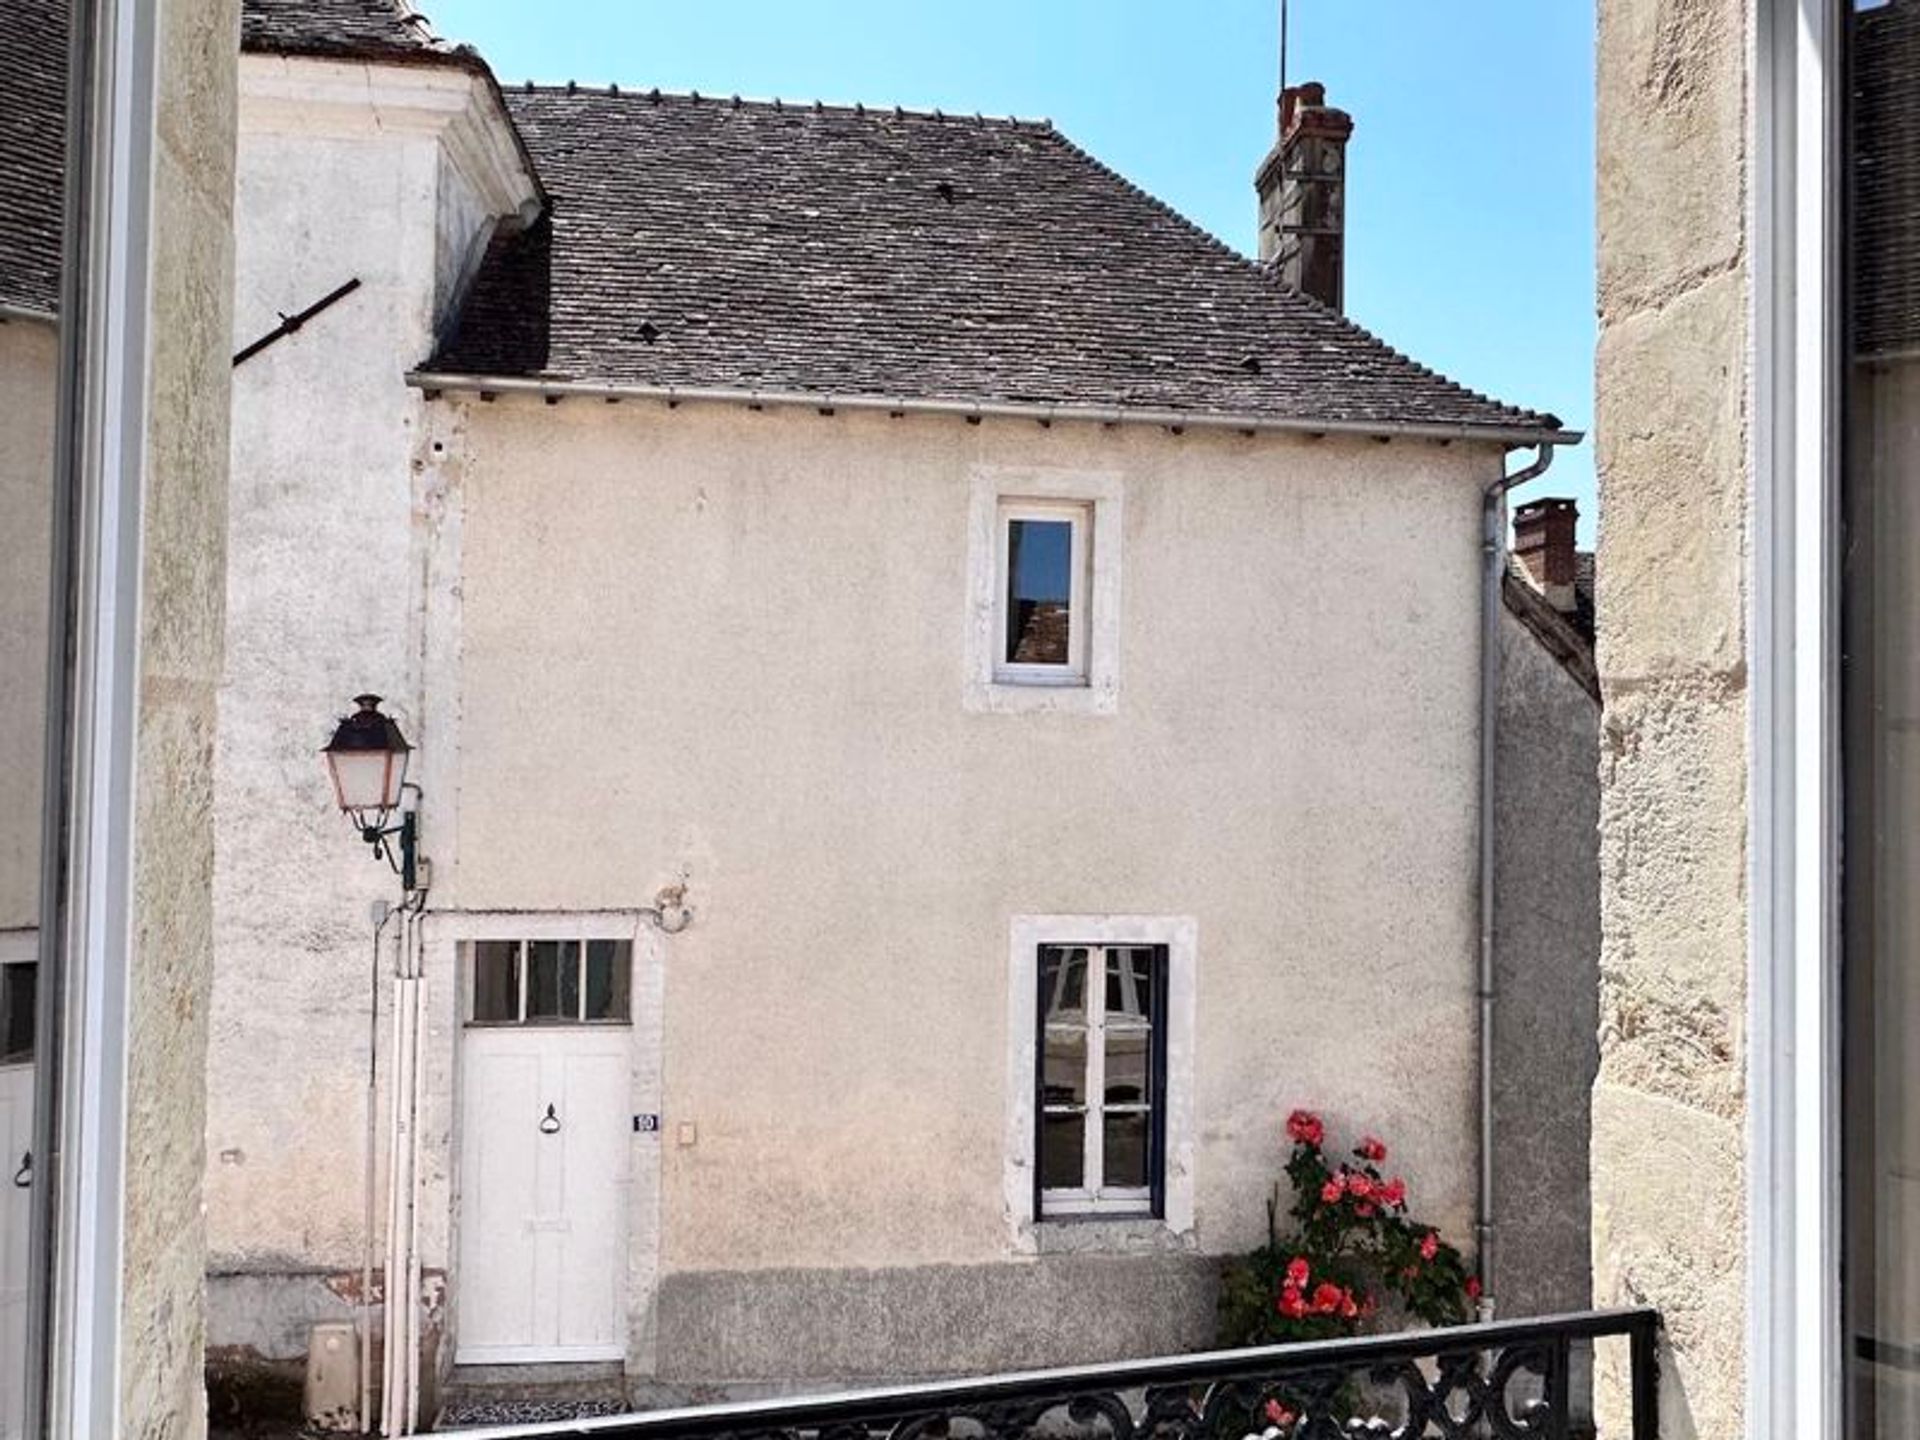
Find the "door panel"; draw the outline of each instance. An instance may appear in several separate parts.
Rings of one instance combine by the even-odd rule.
[[[624,1358],[626,1337],[626,1286],[630,1156],[630,1031],[623,1027],[468,1029],[463,1053],[462,1173],[457,1359],[464,1364]]]
[[[31,1192],[32,1166],[27,1156],[32,1144],[34,1071],[31,1064],[0,1066],[0,1156],[0,1355],[8,1361],[0,1370],[0,1434],[9,1440],[24,1434],[24,1387],[13,1357],[25,1354]]]

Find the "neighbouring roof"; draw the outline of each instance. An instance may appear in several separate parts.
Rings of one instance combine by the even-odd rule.
[[[241,21],[242,50],[329,58],[360,59],[398,63],[448,63],[483,69],[485,65],[474,49],[440,40],[424,18],[402,0],[244,0]]]
[[[1856,266],[1853,289],[1855,344],[1859,352],[1871,354],[1920,349],[1920,229],[1913,220],[1920,207],[1920,0],[1895,0],[1890,6],[1854,13],[1855,39],[1853,62],[1855,162],[1852,169]]]
[[[1580,609],[1570,615],[1556,609],[1533,583],[1524,566],[1512,560],[1501,587],[1505,608],[1530,634],[1534,640],[1598,703],[1601,693],[1596,664],[1592,621],[1591,552],[1582,552],[1584,582],[1576,584],[1580,595]]]
[[[1102,165],[1044,122],[566,87],[509,89],[506,104],[552,200],[546,217],[528,229],[495,239],[453,330],[424,369],[431,376],[520,377],[561,382],[1244,415],[1261,420],[1478,429],[1509,435],[1559,432],[1555,417],[1502,405],[1415,363],[1340,316],[1286,289],[1270,274]]]
[[[57,309],[60,285],[67,62],[68,0],[8,0],[7,36],[0,48],[0,306],[50,315]]]

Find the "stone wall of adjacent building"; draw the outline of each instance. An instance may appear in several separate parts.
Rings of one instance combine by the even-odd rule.
[[[1500,627],[1501,692],[1497,731],[1495,890],[1496,1017],[1494,1067],[1495,1237],[1490,1289],[1501,1318],[1560,1313],[1587,1308],[1591,1292],[1588,1175],[1590,1112],[1587,1099],[1596,1069],[1596,979],[1599,949],[1597,754],[1600,706],[1588,683],[1586,643],[1540,596],[1513,581]]]
[[[201,1436],[206,1431],[203,1372],[205,1248],[201,1186],[204,1164],[206,1020],[213,961],[212,859],[206,828],[212,809],[214,719],[223,633],[228,401],[231,348],[233,136],[239,0],[163,0],[156,12],[157,107],[155,116],[148,385],[144,466],[131,970],[127,1001],[127,1100],[120,1367],[121,1435],[146,1440]]]
[[[1745,666],[1748,294],[1746,216],[1748,8],[1738,0],[1610,0],[1600,7],[1598,72],[1599,232],[1598,464],[1602,514],[1599,549],[1599,660],[1605,705],[1601,761],[1602,954],[1599,1074],[1594,1093],[1592,1158],[1595,1289],[1599,1304],[1647,1303],[1664,1312],[1668,1344],[1662,1436],[1738,1436],[1743,1420],[1743,1317],[1747,1275],[1745,1115],[1747,670]]]

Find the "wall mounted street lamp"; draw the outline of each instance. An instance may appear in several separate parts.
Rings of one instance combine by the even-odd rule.
[[[416,810],[402,805],[407,790],[420,797],[420,786],[409,784],[406,778],[411,748],[393,718],[380,711],[381,696],[364,694],[355,697],[356,711],[342,718],[324,751],[339,809],[349,817],[364,841],[400,875],[404,891],[410,896],[419,889]],[[387,824],[398,810],[398,823]]]

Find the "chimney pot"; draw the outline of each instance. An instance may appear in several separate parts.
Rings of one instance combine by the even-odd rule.
[[[1519,507],[1514,516],[1514,554],[1522,562],[1533,585],[1556,610],[1569,615],[1577,609],[1577,504],[1572,498],[1556,497],[1532,501]]]
[[[1354,124],[1348,113],[1326,106],[1324,85],[1316,81],[1285,88],[1280,97],[1278,139],[1256,174],[1259,215],[1259,253],[1261,261],[1275,267],[1288,287],[1309,295],[1337,311],[1343,309],[1345,152]]]

